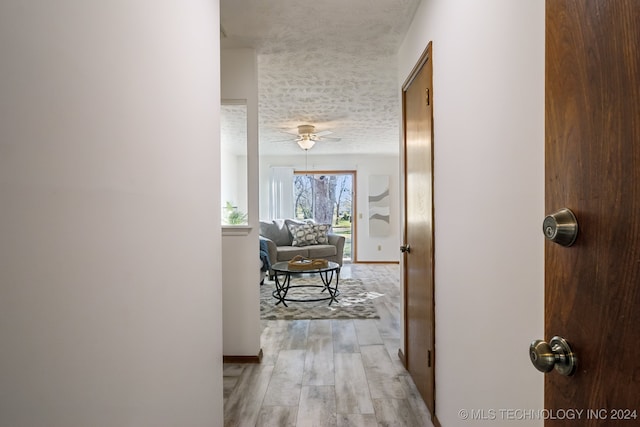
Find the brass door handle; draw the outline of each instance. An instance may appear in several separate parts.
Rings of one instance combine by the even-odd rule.
[[[566,376],[570,376],[575,373],[577,365],[577,358],[571,349],[568,342],[562,337],[554,336],[549,343],[542,340],[533,341],[530,345],[529,353],[532,364],[541,372],[547,373],[555,368],[559,373]]]
[[[563,208],[545,217],[542,228],[546,239],[553,242],[566,247],[573,245],[578,235],[578,225],[576,217],[570,209],[566,208]]]

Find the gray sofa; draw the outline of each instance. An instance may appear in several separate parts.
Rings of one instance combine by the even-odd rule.
[[[298,255],[313,259],[326,259],[337,263],[342,267],[345,237],[331,233],[329,225],[316,224],[308,220],[304,221],[288,219],[276,219],[265,221],[260,221],[260,239],[266,241],[270,263],[274,264],[283,261],[288,261]],[[269,277],[273,278],[273,271],[269,270]]]

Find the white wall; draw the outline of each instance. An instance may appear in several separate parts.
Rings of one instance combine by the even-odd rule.
[[[399,262],[400,230],[398,225],[400,196],[399,181],[399,160],[397,155],[369,155],[365,154],[357,155],[346,154],[338,156],[332,155],[309,155],[307,162],[309,170],[355,170],[356,174],[357,197],[356,201],[357,231],[357,260],[361,262]],[[373,237],[369,235],[368,213],[368,202],[369,180],[370,175],[390,175],[391,219],[392,223],[391,234],[386,237]],[[297,170],[305,170],[305,155],[296,156],[261,156],[260,163],[260,219],[269,219],[269,189],[270,167],[277,166],[286,166],[293,167]]]
[[[0,3],[0,198],[0,347],[0,426],[154,426],[165,425],[222,426],[222,368],[220,259],[219,214],[219,24],[218,1],[158,2],[147,0],[119,0],[104,2],[7,0]]]
[[[543,376],[532,367],[528,357],[528,344],[543,335],[543,239],[540,229],[544,208],[544,3],[536,0],[517,1],[507,0],[423,0],[399,53],[399,83],[403,83],[429,41],[433,41],[433,86],[435,140],[435,159],[436,413],[443,426],[486,425],[486,421],[463,421],[459,416],[460,409],[543,409]],[[513,421],[502,419],[499,411],[490,425],[511,425]],[[542,425],[542,421],[518,421],[519,426]]]
[[[245,99],[247,103],[247,135],[248,143],[247,150],[248,160],[247,164],[248,212],[249,228],[245,232],[237,233],[227,228],[222,237],[223,251],[223,337],[223,346],[224,356],[257,356],[260,350],[260,337],[261,333],[259,299],[260,268],[258,226],[259,206],[258,197],[258,107],[257,60],[255,51],[251,49],[222,49],[221,54],[221,93],[223,99]]]

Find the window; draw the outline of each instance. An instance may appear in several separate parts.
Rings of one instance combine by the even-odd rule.
[[[248,225],[247,161],[247,109],[246,100],[223,100],[221,107],[220,123],[221,131],[221,191],[222,225]]]

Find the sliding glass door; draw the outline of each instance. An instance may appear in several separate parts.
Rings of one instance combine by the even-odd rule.
[[[353,233],[355,229],[354,223],[355,201],[355,171],[318,171],[306,172],[295,172],[294,181],[294,214],[297,219],[313,219],[316,223],[332,224],[333,233],[345,235],[344,259],[355,260],[355,251]]]

